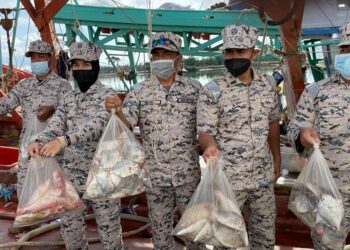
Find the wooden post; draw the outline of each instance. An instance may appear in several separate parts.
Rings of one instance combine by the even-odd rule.
[[[304,79],[302,75],[301,64],[301,59],[298,53],[298,41],[300,37],[301,33],[301,27],[303,14],[304,12],[305,0],[246,0],[244,1],[256,7],[263,5],[265,14],[269,17],[274,21],[279,20],[288,14],[292,7],[292,3],[296,2],[296,9],[294,15],[281,25],[280,26],[280,35],[282,42],[283,47],[283,51],[286,56],[287,71],[291,80],[293,84],[293,88],[295,92],[296,98],[298,100],[304,88]]]
[[[37,28],[40,33],[42,40],[52,45],[54,49],[54,56],[58,55],[58,52],[55,50],[56,38],[53,22],[51,21],[55,14],[66,4],[68,0],[53,0],[49,3],[48,0],[34,0],[35,8],[29,0],[21,0],[22,4],[30,16]],[[57,74],[57,61],[50,66]]]

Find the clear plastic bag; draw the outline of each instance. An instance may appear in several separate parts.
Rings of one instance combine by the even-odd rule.
[[[224,172],[221,167],[223,163],[222,158],[212,158],[208,160],[205,172],[183,215],[173,231],[172,234],[183,239],[206,244],[218,247],[236,248],[245,247],[249,245],[245,223],[231,187]]]
[[[289,200],[288,206],[290,210],[319,236],[321,241],[333,249],[338,249],[342,247],[342,237],[344,230],[343,222],[344,218],[344,206],[342,198],[330,171],[328,165],[319,148],[319,144],[315,144],[313,152],[309,158],[306,165],[302,170],[292,189]]]
[[[26,158],[29,156],[28,153],[28,148],[29,144],[35,140],[36,136],[46,128],[47,124],[47,122],[40,122],[37,118],[35,114],[33,114],[32,117],[27,120],[27,125],[26,123],[25,128],[28,130],[25,132],[25,136],[22,139],[22,141],[20,147],[20,153],[22,158]]]
[[[49,158],[35,157],[30,160],[29,165],[18,204],[14,226],[19,227],[36,224],[50,220],[55,219],[66,212],[79,210],[83,207],[83,203],[73,185],[58,164],[54,158]]]
[[[145,191],[145,185],[149,185],[149,180],[147,172],[143,167],[145,159],[145,154],[141,145],[133,134],[115,114],[113,114],[110,119],[100,140],[92,163],[92,167],[89,173],[84,198],[93,200],[96,199],[108,199],[121,198],[138,194]]]

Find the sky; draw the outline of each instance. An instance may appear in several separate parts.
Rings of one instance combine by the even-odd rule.
[[[21,10],[19,16],[15,41],[15,47],[13,61],[14,67],[26,70],[30,70],[30,60],[23,55],[27,49],[29,42],[41,38],[34,24],[25,10]],[[149,1],[151,1],[151,8],[156,9],[165,3],[179,3],[179,1],[174,0],[101,0],[78,0],[79,4],[84,5],[104,6],[115,7],[116,3],[120,6],[127,6],[141,8],[146,8]],[[218,0],[191,0],[184,4],[183,6],[198,10],[203,10],[220,1]],[[4,29],[0,26],[0,36],[2,60],[2,64],[8,64],[9,57],[8,52],[6,33]],[[0,0],[0,8],[15,8],[18,0]],[[101,66],[107,66],[108,62],[105,55],[101,54]],[[126,57],[121,58],[121,64],[127,64],[128,62],[127,56]],[[14,12],[9,15],[10,18],[14,18]],[[56,27],[56,32],[59,32],[61,27]],[[0,12],[0,19],[4,17]],[[136,60],[138,54],[134,54]],[[70,0],[67,3],[71,3],[74,1]],[[11,31],[11,39],[12,35],[13,28]],[[68,49],[65,46],[64,49]],[[227,4],[228,0],[225,1]]]

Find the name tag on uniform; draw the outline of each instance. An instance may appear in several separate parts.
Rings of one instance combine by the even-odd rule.
[[[147,100],[149,101],[140,101],[140,105],[153,105],[151,104],[160,105],[161,104],[161,100],[153,100],[155,101],[151,100]]]
[[[327,104],[330,106],[341,106],[341,103],[339,102],[328,102]]]
[[[195,99],[191,98],[178,98],[177,101],[179,103],[194,103],[197,101]]]
[[[328,106],[345,107],[349,106],[347,105],[349,104],[345,101],[340,99],[339,96],[331,96],[325,100],[320,102],[320,105],[325,107]]]

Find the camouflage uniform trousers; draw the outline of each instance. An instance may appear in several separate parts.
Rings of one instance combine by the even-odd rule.
[[[120,215],[120,200],[114,200],[92,201],[84,200],[84,208],[82,212],[72,212],[61,217],[61,234],[64,240],[67,250],[88,250],[88,242],[85,235],[86,224],[84,218],[87,213],[88,204],[91,204],[95,215],[99,236],[105,250],[122,250],[124,249],[121,236]]]
[[[329,247],[325,244],[320,241],[320,237],[318,236],[316,232],[312,231],[311,233],[311,237],[313,241],[314,249],[317,250],[343,250],[346,243],[346,239],[348,234],[350,230],[350,194],[348,194],[342,193],[342,195],[344,203],[344,207],[345,217],[344,222],[345,230],[343,236],[338,240],[341,241],[341,238],[343,243],[342,246],[337,249],[336,249],[333,247]]]
[[[16,184],[17,192],[17,196],[19,200],[20,196],[24,182],[24,181],[27,171],[29,163],[29,160],[20,156],[19,156],[18,160],[18,164],[17,181],[17,186]]]
[[[260,187],[257,189],[252,189],[240,191],[234,191],[238,203],[241,209],[247,216],[247,220],[248,224],[247,228],[250,247],[246,248],[253,250],[273,250],[275,243],[275,230],[276,208],[274,191],[273,184],[262,187]],[[231,248],[222,248],[214,247],[214,250],[226,250]]]
[[[147,190],[146,194],[148,203],[149,215],[154,233],[152,240],[154,246],[153,250],[171,250],[175,249],[175,241],[171,233],[173,229],[174,221],[173,211],[176,206],[181,213],[183,213],[193,194],[198,185],[197,181],[180,186],[174,187],[162,187],[153,185],[152,190]],[[191,242],[185,242],[188,250],[206,249],[204,245]]]

